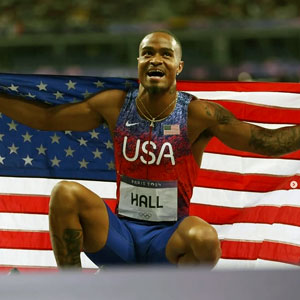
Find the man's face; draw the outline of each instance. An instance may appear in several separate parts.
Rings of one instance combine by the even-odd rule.
[[[183,63],[181,60],[181,48],[173,37],[166,33],[161,32],[157,32],[148,35],[143,39],[139,47],[138,68],[138,77],[143,87],[151,93],[157,93],[164,92],[176,85],[176,74],[181,72],[183,68]]]

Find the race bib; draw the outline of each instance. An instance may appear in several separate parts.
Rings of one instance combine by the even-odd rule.
[[[157,181],[136,179],[125,176],[121,176],[120,191],[120,198],[118,210],[119,214],[125,216],[136,219],[148,221],[177,221],[178,200],[177,199],[177,181]]]

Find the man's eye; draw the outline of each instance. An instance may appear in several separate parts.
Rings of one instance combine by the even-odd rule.
[[[142,54],[145,56],[149,56],[152,55],[152,52],[150,51],[146,51]]]
[[[164,56],[171,57],[173,55],[169,52],[165,52],[164,55]]]

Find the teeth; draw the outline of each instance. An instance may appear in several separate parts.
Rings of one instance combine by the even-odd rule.
[[[157,76],[161,77],[165,75],[164,74],[162,71],[158,70],[152,70],[147,73],[149,76]]]

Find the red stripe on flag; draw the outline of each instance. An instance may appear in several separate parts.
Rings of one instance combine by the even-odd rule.
[[[13,194],[7,195],[8,194],[0,195],[0,212],[22,213],[26,213],[31,214],[29,213],[38,214],[48,214],[49,196],[22,195],[17,195]]]
[[[42,273],[49,273],[58,272],[58,268],[56,267],[31,267],[33,266],[27,267],[23,267],[11,265],[10,266],[4,265],[6,266],[0,265],[0,272],[3,273],[9,273],[13,268],[17,268],[20,273],[33,273],[37,272]],[[83,268],[82,271],[84,273],[94,273],[99,269],[89,268]]]
[[[296,188],[293,183],[300,183],[300,175],[286,176],[269,175],[261,174],[245,174],[229,172],[218,171],[212,170],[202,169],[198,171],[198,176],[195,185],[199,187],[204,187],[221,189],[230,190],[242,191],[259,192],[268,192],[278,190],[288,190],[292,188],[300,189],[300,184],[298,184]]]
[[[26,267],[12,266],[14,265],[8,266],[1,266],[0,264],[0,272],[3,273],[9,273],[13,268],[17,268],[19,272],[24,273],[24,272],[28,273],[33,272],[45,272],[47,273],[58,272],[58,268],[56,267]]]
[[[299,83],[291,83],[269,82],[239,82],[205,81],[201,82],[197,81],[183,81],[177,81],[177,89],[181,91],[226,91],[249,92],[281,92],[300,93],[300,87]]]
[[[237,101],[217,100],[210,100],[223,106],[229,110],[239,119],[246,121],[266,123],[289,124],[295,124],[299,123],[299,109],[288,108],[280,107],[281,108],[253,104],[242,102]]]
[[[50,239],[49,232],[38,232],[6,231],[2,230],[4,231],[0,231],[0,248],[16,249],[45,250],[52,250]]]
[[[272,224],[276,223],[296,226],[300,226],[300,207],[288,206],[283,206],[279,207],[275,206],[262,206],[239,208],[224,207],[211,205],[199,204],[192,203],[190,207],[190,214],[198,216],[206,221],[211,224],[221,224],[248,223],[257,223]]]
[[[221,241],[222,249],[222,258],[227,259],[233,259],[252,260],[261,259],[280,262],[291,264],[300,264],[300,248],[299,246],[281,243],[279,243],[268,241],[258,242],[240,241],[224,240]]]
[[[49,210],[49,200],[50,200],[49,196],[22,195],[16,195],[12,194],[10,195],[6,195],[0,194],[0,212],[11,213],[15,213],[38,214],[48,214]],[[114,213],[116,204],[116,199],[104,199],[104,200]]]

